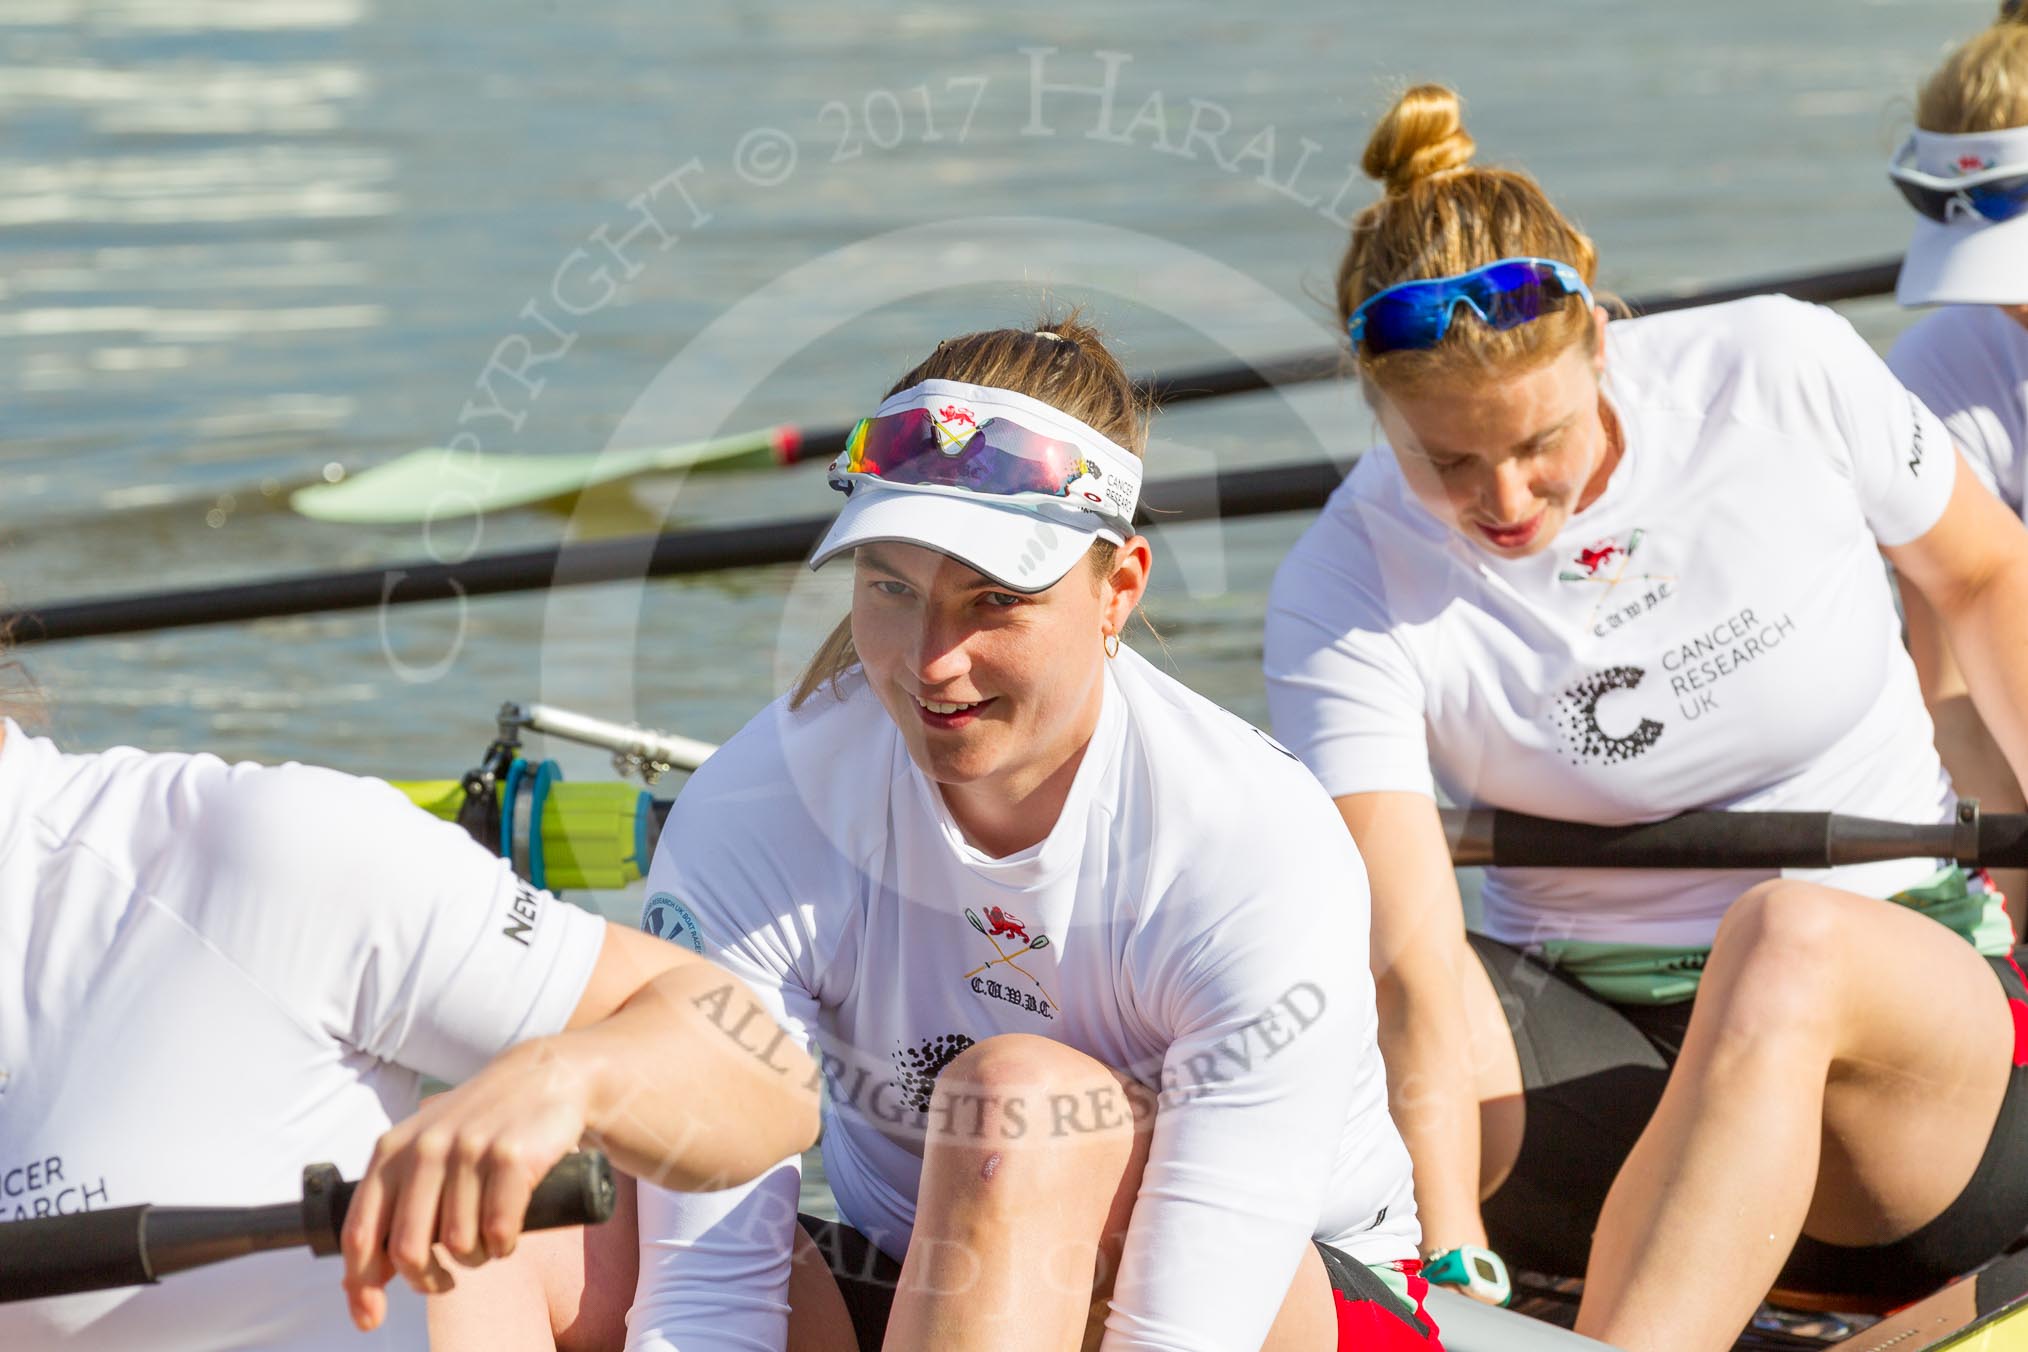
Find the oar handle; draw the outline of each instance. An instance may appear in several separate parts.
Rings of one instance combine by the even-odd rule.
[[[257,1252],[306,1245],[317,1255],[333,1255],[357,1183],[341,1179],[332,1165],[312,1165],[305,1169],[302,1202],[243,1208],[202,1208],[141,1205],[0,1224],[0,1304],[155,1283],[167,1275]],[[535,1187],[523,1226],[531,1230],[600,1223],[612,1216],[616,1198],[612,1169],[603,1154],[591,1150],[567,1156]]]
[[[546,1174],[533,1191],[522,1226],[529,1231],[601,1223],[611,1216],[617,1196],[610,1164],[601,1151],[579,1151],[566,1156]],[[334,1165],[317,1164],[305,1167],[302,1209],[304,1239],[313,1253],[321,1256],[337,1254],[342,1230],[358,1183],[340,1178]]]

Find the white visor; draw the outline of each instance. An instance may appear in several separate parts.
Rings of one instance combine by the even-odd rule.
[[[1947,222],[1918,219],[1899,277],[1896,296],[1902,306],[1945,304],[2028,304],[2028,214],[2007,222],[1991,223],[1968,213]],[[1941,179],[2005,165],[2028,165],[2028,126],[1992,132],[1952,135],[1917,130],[1914,134],[1915,168]]]
[[[876,418],[914,408],[944,414],[961,405],[975,428],[1003,416],[1025,429],[1069,441],[1100,472],[1090,481],[1079,480],[1079,494],[1058,499],[1028,493],[1009,497],[943,485],[890,483],[868,474],[847,473],[844,454],[832,466],[832,483],[850,496],[812,557],[813,570],[862,544],[893,542],[920,545],[950,556],[1015,592],[1037,592],[1055,585],[1085,556],[1094,540],[1125,543],[1121,522],[1130,521],[1138,502],[1141,462],[1135,456],[1085,424],[1044,403],[1010,391],[946,381],[928,381],[883,401]]]

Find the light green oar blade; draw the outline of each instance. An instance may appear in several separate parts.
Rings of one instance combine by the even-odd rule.
[[[565,497],[602,485],[649,473],[682,469],[745,468],[783,462],[792,457],[798,438],[794,427],[784,427],[677,446],[563,455],[480,455],[443,448],[420,449],[335,484],[311,485],[292,494],[291,504],[300,514],[324,521],[369,524],[445,520]]]

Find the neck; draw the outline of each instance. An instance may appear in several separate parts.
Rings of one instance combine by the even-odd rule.
[[[1004,857],[1032,847],[1046,839],[1059,820],[1077,774],[1095,732],[1103,705],[1105,683],[1102,670],[1060,751],[1016,770],[975,783],[939,786],[947,807],[969,843],[992,857]]]
[[[1625,444],[1623,426],[1615,410],[1601,390],[1599,401],[1599,415],[1606,442],[1605,453],[1580,497],[1575,509],[1580,512],[1591,506],[1604,492],[1612,474],[1625,456]]]

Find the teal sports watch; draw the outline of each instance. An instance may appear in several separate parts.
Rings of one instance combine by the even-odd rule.
[[[1431,1283],[1460,1288],[1474,1296],[1505,1307],[1512,1298],[1511,1280],[1505,1263],[1496,1253],[1484,1247],[1468,1244],[1446,1250],[1425,1260],[1419,1274]]]

